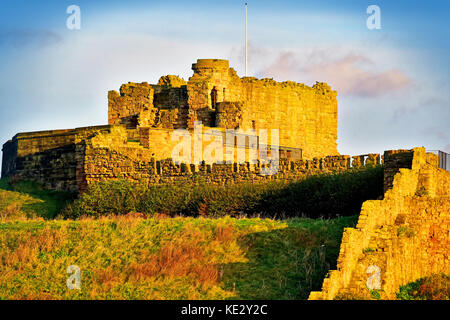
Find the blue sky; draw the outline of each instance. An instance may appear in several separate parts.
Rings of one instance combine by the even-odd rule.
[[[339,114],[338,149],[341,153],[354,155],[391,149],[421,146],[450,152],[450,67],[450,25],[447,20],[450,7],[449,1],[249,1],[250,76],[271,77],[277,80],[293,80],[311,85],[318,81],[328,82],[338,92]],[[239,75],[243,76],[243,44],[244,38],[243,1],[77,1],[20,1],[0,0],[0,143],[4,143],[18,132],[75,127],[107,123],[107,92],[129,81],[155,83],[162,74],[177,74],[187,79],[193,74],[189,66],[199,58],[227,58]],[[73,3],[81,8],[81,30],[67,30],[66,25],[66,8]],[[368,30],[366,7],[373,4],[381,8],[381,30]]]

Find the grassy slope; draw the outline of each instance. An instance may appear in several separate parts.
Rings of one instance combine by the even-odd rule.
[[[327,220],[298,218],[281,221],[254,219],[235,219],[231,218],[211,219],[198,218],[144,219],[124,216],[112,219],[64,221],[25,220],[30,217],[54,218],[71,198],[70,194],[44,190],[32,183],[19,183],[12,186],[0,179],[0,299],[235,299],[306,299],[311,290],[319,290],[327,270],[335,268],[343,227],[355,226],[356,216]],[[401,286],[398,299],[449,299],[448,275],[438,275]],[[82,291],[67,290],[67,267],[74,264],[82,269]]]
[[[42,189],[36,184],[32,182],[20,182],[13,185],[9,184],[6,179],[0,179],[0,215],[3,217],[41,217],[49,219],[54,218],[73,197],[73,195],[64,192],[60,192]]]
[[[348,217],[329,220],[293,219],[282,221],[257,219],[151,218],[122,217],[110,219],[69,221],[15,221],[0,223],[0,299],[215,299],[305,299],[311,290],[319,289],[326,272],[335,266],[343,228],[354,225],[357,217]],[[82,269],[82,290],[68,290],[66,286],[67,275],[66,270],[69,265],[77,265]]]

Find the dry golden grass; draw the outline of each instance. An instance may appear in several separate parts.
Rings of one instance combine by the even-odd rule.
[[[222,242],[227,243],[232,241],[235,237],[235,229],[234,227],[230,225],[228,226],[218,225],[216,228],[216,237],[215,235],[216,240]]]
[[[23,217],[25,218],[25,214],[21,211],[22,206],[20,203],[14,202],[5,206],[0,212],[0,219],[2,220],[13,219],[17,219]]]
[[[35,213],[28,211],[27,213],[23,208],[24,205],[41,202],[40,200],[32,198],[31,196],[11,191],[0,190],[0,221],[17,220],[23,220],[33,218],[35,218]]]
[[[63,236],[59,230],[52,230],[45,228],[40,234],[36,235],[25,233],[22,237],[18,239],[18,247],[14,250],[9,251],[8,254],[2,255],[2,262],[7,266],[12,266],[24,263],[25,264],[33,262],[37,262],[37,257],[40,252],[49,252],[62,244],[63,240]]]
[[[309,220],[293,221],[289,223],[267,219],[244,219],[168,218],[164,216],[146,219],[135,214],[117,217],[89,218],[76,221],[52,220],[7,221],[0,224],[0,299],[207,299],[248,298],[252,299],[293,298],[300,294],[299,277],[307,276],[301,286],[318,277],[317,270],[328,270],[325,257],[319,256],[314,244],[326,243],[334,246],[337,255],[340,240],[335,234],[341,234],[343,226],[347,226],[349,220],[328,224],[335,236],[323,231],[328,222],[311,220],[311,231],[304,226]],[[72,264],[81,268],[81,290],[70,290],[66,287],[67,269]],[[307,297],[307,290],[301,295]]]

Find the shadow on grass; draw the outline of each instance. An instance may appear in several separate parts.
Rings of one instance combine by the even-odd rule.
[[[139,212],[151,215],[161,213],[171,216],[179,215],[196,217],[201,216],[212,218],[228,216],[237,217],[261,217],[275,219],[284,219],[305,216],[311,218],[331,218],[341,216],[350,216],[359,214],[363,202],[367,200],[374,200],[383,196],[383,167],[377,166],[355,169],[340,173],[305,176],[303,179],[292,181],[280,179],[257,182],[250,181],[222,186],[207,184],[178,183],[162,185],[154,185],[138,184],[125,179],[111,180],[90,184],[86,192],[82,193],[77,201],[72,204],[64,214],[64,218],[75,219],[83,215],[96,217],[109,214],[122,215],[131,212]]]
[[[352,216],[328,220],[317,220],[297,219],[287,220],[287,228],[266,232],[252,233],[241,238],[239,244],[247,253],[248,262],[227,264],[220,266],[223,273],[222,279],[225,290],[235,291],[235,296],[230,299],[269,300],[296,300],[307,299],[310,292],[320,290],[324,279],[330,269],[335,269],[339,252],[343,231],[347,227],[355,227],[358,216]]]
[[[32,197],[32,201],[28,201],[21,203],[21,208],[24,212],[48,219],[54,218],[67,204],[75,199],[75,194],[66,192],[62,192],[50,190],[46,190],[35,182],[19,182],[12,184],[6,179],[0,179],[0,190],[16,192]]]

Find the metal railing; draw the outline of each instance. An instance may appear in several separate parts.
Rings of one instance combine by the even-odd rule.
[[[435,154],[438,155],[439,159],[439,168],[441,168],[445,170],[450,171],[450,156],[448,153],[438,150],[429,150],[427,151]]]

